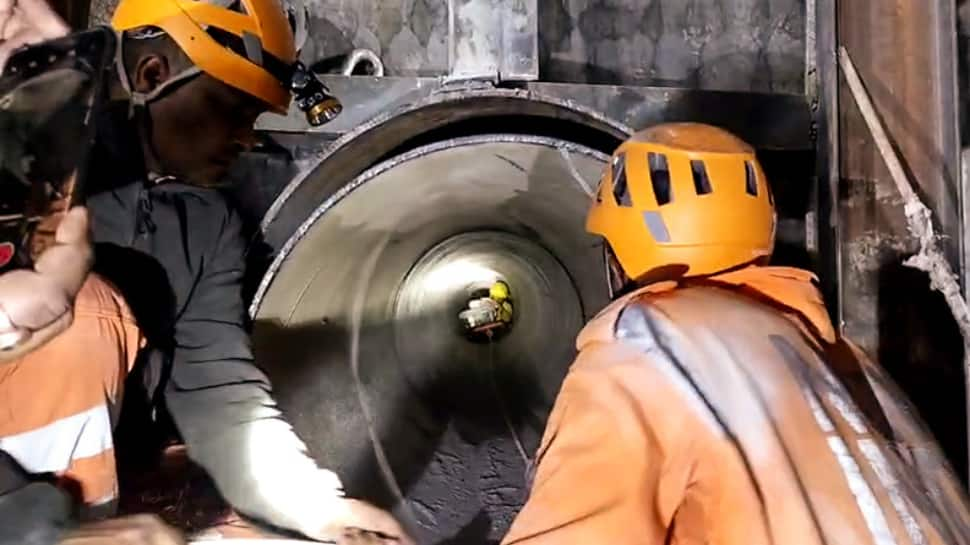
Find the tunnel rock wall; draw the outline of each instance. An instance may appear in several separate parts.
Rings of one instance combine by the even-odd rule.
[[[538,3],[540,80],[561,82],[630,85],[661,85],[718,90],[799,93],[804,91],[806,5],[803,0],[543,0]],[[314,62],[346,53],[353,48],[369,48],[380,55],[390,76],[438,76],[449,72],[449,2],[442,0],[386,0],[382,2],[342,0],[304,0],[310,12],[310,38],[304,49],[304,61]],[[92,0],[91,17],[92,23],[107,23],[118,0]]]
[[[545,79],[582,83],[603,83],[633,85],[664,85],[722,90],[799,93],[803,91],[805,42],[805,1],[798,0],[550,0],[539,3],[540,65]]]

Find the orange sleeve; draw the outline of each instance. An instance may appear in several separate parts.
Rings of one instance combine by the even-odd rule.
[[[596,543],[643,545],[663,543],[674,511],[683,494],[683,487],[661,480],[670,470],[669,445],[662,445],[664,433],[656,434],[650,422],[660,415],[646,414],[648,406],[641,386],[650,383],[650,373],[643,355],[612,345],[594,344],[581,353],[563,384],[547,426],[537,458],[537,468],[529,500],[515,521],[502,545],[585,545]]]
[[[128,307],[115,287],[94,274],[90,274],[77,297],[73,324],[56,338],[18,360],[0,368],[0,446],[30,472],[59,474],[77,487],[75,491],[87,504],[101,504],[116,499],[117,483],[112,433],[115,417],[120,407],[123,385],[142,342],[142,336]]]

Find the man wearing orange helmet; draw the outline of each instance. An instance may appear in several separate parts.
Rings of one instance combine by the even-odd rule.
[[[13,375],[2,382],[6,392],[21,392],[15,419],[0,420],[0,447],[31,472],[54,472],[70,483],[90,516],[110,515],[118,494],[112,431],[119,413],[123,386],[141,335],[148,344],[137,356],[138,382],[129,380],[124,402],[143,401],[144,412],[161,424],[169,414],[192,459],[210,474],[222,495],[241,514],[314,539],[341,542],[352,528],[408,542],[402,528],[387,512],[344,496],[339,478],[308,457],[303,444],[276,408],[269,382],[253,361],[241,292],[245,245],[239,218],[216,189],[238,154],[253,145],[255,119],[266,111],[286,113],[295,84],[297,45],[290,17],[279,0],[122,0],[111,23],[120,35],[113,101],[101,122],[89,174],[88,201],[96,250],[96,270],[120,289],[140,329],[131,331],[122,326],[133,320],[120,312],[76,323],[67,332],[31,354],[21,369],[47,369],[48,388],[36,388],[42,376],[33,373],[33,382],[19,384]],[[93,357],[84,340],[101,335],[119,337],[114,358]],[[37,419],[25,430],[21,415]],[[95,326],[86,336],[71,333]]]
[[[586,221],[589,232],[603,237],[610,287],[619,298],[578,335],[579,354],[563,384],[540,447],[531,495],[503,543],[508,545],[581,544],[805,544],[970,544],[970,511],[962,489],[930,436],[923,431],[910,408],[882,372],[834,330],[810,272],[766,265],[774,245],[775,211],[767,181],[751,147],[723,130],[700,124],[667,124],[638,133],[616,150]]]

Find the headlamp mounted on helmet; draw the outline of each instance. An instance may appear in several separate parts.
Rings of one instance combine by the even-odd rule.
[[[170,79],[150,94],[139,94],[132,90],[119,53],[118,60],[121,79],[136,107],[157,99],[175,84],[203,72],[229,85],[266,102],[275,113],[285,114],[292,100],[304,114],[311,125],[318,126],[335,118],[342,110],[341,103],[311,70],[296,59],[298,49],[305,37],[306,12],[294,6],[281,11],[280,0],[123,0],[116,10],[112,25],[119,31],[133,38],[132,31],[153,28],[170,36],[195,65]]]
[[[251,34],[243,34],[242,38],[216,28],[209,28],[206,32],[219,43],[260,66],[275,77],[279,81],[284,83],[292,94],[294,103],[306,117],[309,124],[313,126],[320,126],[336,118],[343,110],[342,104],[313,72],[299,60],[289,65],[263,48],[261,42]]]

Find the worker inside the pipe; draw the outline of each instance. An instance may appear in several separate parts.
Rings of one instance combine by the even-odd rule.
[[[51,474],[74,494],[86,519],[112,516],[118,500],[113,431],[125,400],[125,411],[146,417],[130,429],[146,441],[154,436],[143,431],[172,422],[191,459],[207,471],[224,497],[237,512],[261,522],[314,539],[341,542],[367,536],[407,543],[407,536],[391,515],[366,503],[344,497],[340,478],[308,457],[305,446],[276,407],[269,382],[253,360],[241,292],[245,246],[238,216],[215,188],[239,154],[254,144],[254,120],[264,112],[285,113],[290,105],[298,49],[291,18],[279,0],[121,0],[112,23],[120,38],[111,105],[99,121],[87,191],[97,263],[78,299],[94,311],[77,313],[73,325],[58,336],[0,370],[0,450],[30,474]],[[19,519],[4,518],[0,534],[10,536],[19,525],[27,536],[37,536],[40,526],[61,524],[36,508]],[[30,487],[11,488],[7,505],[29,505]],[[327,111],[310,108],[319,118]]]
[[[773,250],[776,216],[769,184],[751,147],[726,131],[702,124],[665,124],[640,132],[618,148],[603,178],[587,218],[587,231],[602,237],[610,287],[617,300],[585,328],[577,339],[579,354],[562,385],[540,447],[530,496],[503,543],[507,545],[716,543],[723,544],[970,544],[970,513],[965,493],[933,440],[917,421],[912,408],[879,369],[836,331],[830,320],[811,272],[767,265]]]

